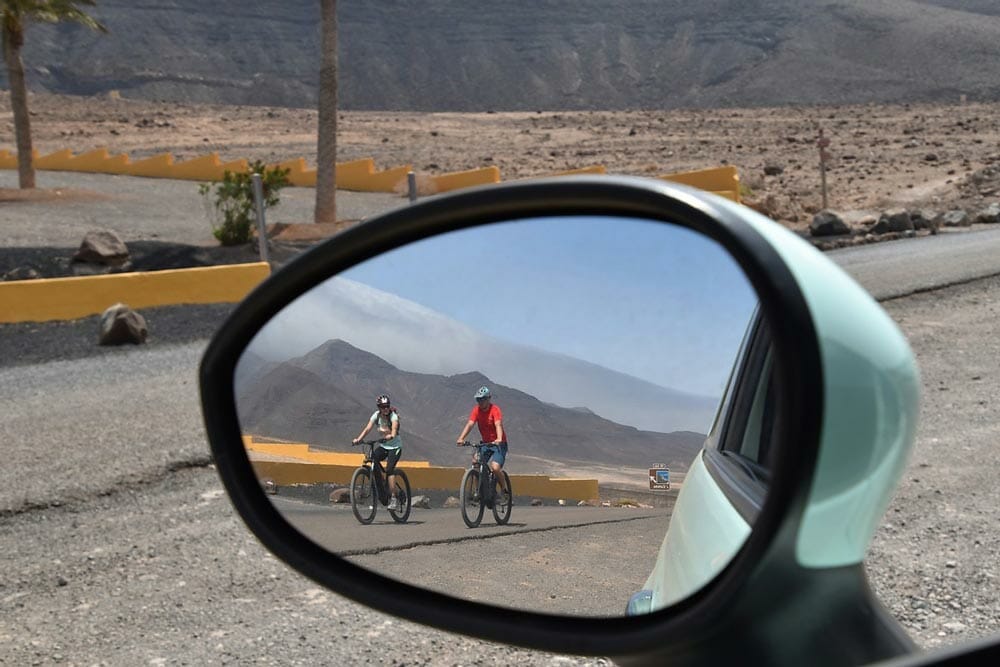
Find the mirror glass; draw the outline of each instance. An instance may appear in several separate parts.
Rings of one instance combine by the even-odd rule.
[[[741,269],[716,242],[680,226],[639,219],[577,216],[510,221],[448,233],[407,245],[360,264],[301,295],[258,333],[239,361],[235,381],[237,405],[247,453],[270,500],[299,531],[328,550],[380,574],[467,599],[540,612],[592,616],[621,616],[631,595],[649,586],[679,492],[714,423],[758,299]],[[458,442],[507,441],[488,452],[504,454],[503,479],[474,463],[475,446],[458,446]],[[369,470],[362,441],[390,438],[375,448],[384,466],[395,460],[395,504],[383,477]],[[722,509],[691,500],[686,523],[711,526]],[[686,557],[720,569],[732,555],[687,548]],[[383,394],[391,402],[386,410],[375,405]]]

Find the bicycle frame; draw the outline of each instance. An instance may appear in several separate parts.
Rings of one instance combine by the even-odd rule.
[[[388,476],[385,471],[384,464],[380,461],[376,463],[373,458],[374,446],[381,443],[378,441],[361,441],[359,444],[363,445],[365,459],[362,465],[367,467],[371,470],[379,502],[384,506],[388,504]]]
[[[481,442],[478,444],[469,443],[468,446],[476,447],[475,460],[471,467],[479,470],[479,493],[480,501],[490,503],[494,502],[496,477],[484,455],[484,450],[491,445],[486,443]]]

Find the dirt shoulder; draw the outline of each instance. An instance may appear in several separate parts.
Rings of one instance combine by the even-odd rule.
[[[769,215],[793,228],[803,229],[823,204],[817,138],[820,127],[830,141],[826,176],[829,207],[855,215],[896,206],[946,208],[983,205],[1000,189],[1000,183],[969,182],[986,167],[1000,162],[1000,104],[920,105],[913,104],[743,109],[603,112],[432,113],[343,111],[338,120],[338,154],[341,161],[372,157],[379,169],[409,164],[419,173],[433,174],[496,165],[505,181],[600,164],[613,173],[650,176],[728,164],[738,167],[748,201],[765,206]],[[43,154],[66,148],[81,151],[99,147],[140,157],[168,151],[181,160],[217,151],[224,160],[243,158],[275,161],[299,157],[315,163],[315,110],[262,107],[170,104],[134,100],[32,94],[30,99],[35,147]],[[13,129],[8,97],[0,98],[0,119]]]

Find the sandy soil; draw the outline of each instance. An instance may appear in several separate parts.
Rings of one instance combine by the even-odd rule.
[[[992,177],[984,184],[979,171],[1000,161],[1000,105],[970,104],[786,108],[709,111],[558,112],[480,113],[342,112],[338,122],[338,152],[340,161],[373,156],[379,169],[409,164],[419,173],[440,173],[496,164],[504,181],[600,164],[615,174],[655,175],[728,164],[739,167],[746,201],[796,229],[803,229],[823,203],[817,139],[820,128],[829,140],[827,174],[829,207],[844,213],[849,220],[894,206],[931,207],[939,211],[956,206],[976,208],[996,200],[1000,182]],[[224,159],[246,158],[273,161],[302,156],[311,164],[315,161],[316,111],[301,109],[170,104],[101,97],[73,97],[33,94],[30,100],[35,147],[43,154],[65,148],[82,151],[100,147],[138,157],[169,151],[182,160],[215,151]],[[0,120],[12,142],[13,123],[7,95],[0,97]]]

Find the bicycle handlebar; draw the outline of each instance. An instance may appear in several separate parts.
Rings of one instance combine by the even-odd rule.
[[[363,440],[356,442],[352,442],[352,446],[365,445],[369,445],[382,444],[387,441],[386,437],[374,440]]]

